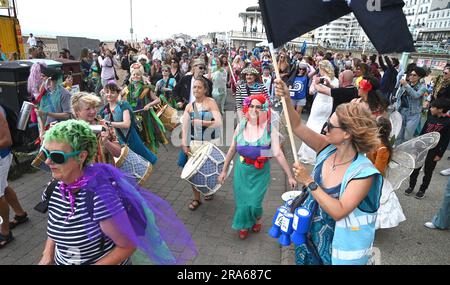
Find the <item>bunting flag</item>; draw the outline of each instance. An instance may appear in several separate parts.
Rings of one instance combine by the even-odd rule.
[[[410,52],[415,51],[412,36],[408,28],[405,15],[402,10],[404,4],[403,0],[308,0],[259,0],[259,2],[268,39],[276,48],[293,39],[331,22],[352,12],[379,53],[402,52]]]

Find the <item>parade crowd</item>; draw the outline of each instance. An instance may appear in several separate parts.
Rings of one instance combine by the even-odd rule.
[[[262,225],[264,196],[269,189],[271,162],[277,161],[285,173],[291,188],[302,186],[306,194],[301,206],[309,210],[313,217],[309,225],[307,243],[296,246],[296,264],[368,264],[377,228],[394,228],[406,219],[395,192],[398,188],[389,165],[403,154],[402,148],[432,134],[439,133],[439,141],[422,151],[422,157],[411,155],[414,167],[408,172],[409,186],[401,191],[418,199],[425,198],[437,164],[449,162],[445,155],[450,139],[450,64],[429,82],[430,71],[413,63],[402,66],[398,58],[376,54],[355,58],[350,52],[338,53],[316,50],[310,55],[300,51],[283,48],[273,55],[265,47],[250,49],[215,44],[181,43],[175,40],[152,41],[147,38],[141,43],[133,45],[118,39],[113,48],[102,42],[97,50],[83,49],[79,59],[82,72],[81,93],[73,87],[73,77],[41,62],[31,66],[28,89],[34,109],[29,120],[39,125],[39,155],[32,164],[53,174],[41,199],[48,209],[47,241],[40,264],[131,264],[149,260],[156,264],[181,264],[197,255],[195,243],[168,203],[141,186],[164,157],[159,150],[172,142],[170,133],[180,128],[180,150],[178,168],[190,167],[189,158],[204,150],[205,144],[223,148],[223,127],[232,125],[235,131],[214,184],[225,184],[232,167],[235,204],[232,226],[241,240],[272,225]],[[12,130],[8,124],[6,108],[0,107],[0,213],[1,217],[0,250],[14,240],[12,230],[29,220],[7,178],[12,161]],[[299,162],[292,165],[286,158],[287,133],[279,106],[286,102],[293,133],[303,142],[298,152]],[[442,206],[425,226],[431,229],[448,229],[450,225],[450,178]],[[193,211],[214,198],[214,193],[206,195],[192,185],[192,201],[186,201],[186,206]],[[145,173],[134,173],[117,165],[124,160],[137,164]],[[29,48],[30,58],[42,58],[46,55],[34,44]],[[235,112],[236,120],[225,122],[225,112]],[[226,109],[226,100],[235,100],[235,109]],[[63,50],[59,57],[73,59],[69,50]],[[423,167],[423,179],[416,193],[416,183]],[[120,68],[126,72],[126,78],[118,77]],[[274,67],[276,61],[280,78],[276,79]],[[313,173],[309,172],[304,165],[313,165]],[[302,118],[302,114],[310,114],[306,123]],[[449,168],[440,175],[450,175]],[[15,217],[10,220],[10,206]]]

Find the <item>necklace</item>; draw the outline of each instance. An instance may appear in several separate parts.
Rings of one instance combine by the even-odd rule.
[[[336,164],[336,160],[337,154],[335,154],[335,155],[331,169],[333,173],[339,165],[340,166],[347,164],[352,161],[353,161],[354,158],[351,159],[347,161],[342,163]]]

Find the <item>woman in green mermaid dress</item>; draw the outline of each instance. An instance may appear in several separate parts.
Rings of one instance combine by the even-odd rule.
[[[126,99],[135,111],[143,110],[136,115],[142,119],[142,128],[139,133],[141,137],[152,152],[157,153],[160,143],[165,145],[169,143],[165,135],[165,129],[162,122],[157,116],[153,108],[153,106],[160,104],[161,100],[155,96],[151,89],[151,86],[145,85],[143,81],[143,75],[141,69],[133,69],[131,75],[131,82],[128,88],[129,89],[129,93]]]
[[[270,121],[270,114],[269,103],[264,95],[254,95],[244,99],[244,110],[245,117],[236,129],[232,144],[228,153],[223,170],[219,178],[219,183],[223,184],[225,180],[229,165],[237,152],[239,156],[235,162],[234,181],[234,192],[236,207],[232,228],[239,231],[239,238],[246,239],[250,228],[256,233],[261,231],[262,224],[261,220],[263,216],[263,208],[262,204],[270,183],[270,158],[276,158],[282,167],[288,177],[291,187],[296,187],[297,183],[290,169],[279,143],[279,135],[275,128],[272,128]]]

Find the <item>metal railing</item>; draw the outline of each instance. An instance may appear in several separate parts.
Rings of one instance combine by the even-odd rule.
[[[230,37],[240,38],[259,39],[265,40],[267,37],[265,33],[257,32],[245,32],[233,31],[230,33]]]

